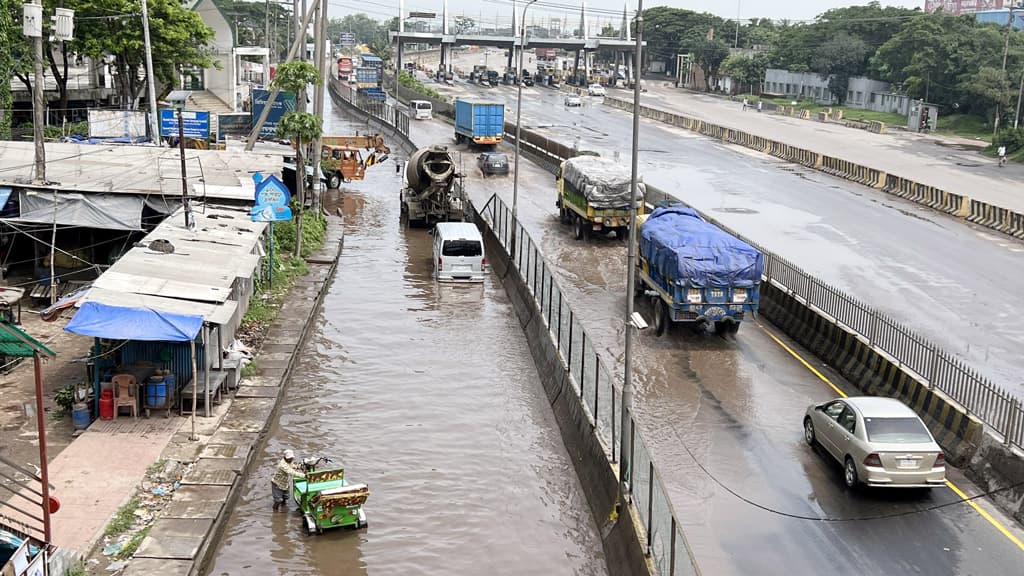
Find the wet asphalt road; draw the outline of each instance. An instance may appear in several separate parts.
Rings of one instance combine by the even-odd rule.
[[[403,228],[399,222],[398,179],[390,162],[369,169],[367,179],[326,200],[327,207],[344,206],[346,227],[345,246],[337,272],[267,441],[220,543],[210,575],[244,574],[403,575],[417,574],[606,575],[600,539],[540,383],[516,315],[500,284],[490,275],[482,285],[437,285],[432,279],[431,239],[425,230]],[[298,513],[271,513],[268,481],[280,452],[291,447],[301,456],[326,454],[339,458],[351,480],[368,484],[372,494],[365,508],[370,527],[362,531],[341,530],[305,537]],[[327,134],[353,133],[359,127],[343,123],[336,114],[328,119]]]
[[[837,395],[772,338],[780,339],[848,393],[854,388],[767,324],[746,323],[734,340],[677,329],[663,340],[645,332],[636,341],[635,410],[639,429],[649,445],[703,574],[909,574],[972,575],[1019,573],[1024,552],[965,503],[927,512],[923,509],[956,502],[954,491],[944,487],[930,492],[848,491],[842,483],[840,467],[803,443],[800,421],[807,406]],[[525,161],[520,167],[519,214],[525,226],[552,264],[567,299],[607,360],[622,359],[622,316],[625,305],[625,248],[615,239],[598,239],[579,244],[556,219],[553,177]],[[467,189],[479,205],[495,192],[511,205],[512,178],[483,178],[469,165]],[[452,127],[437,121],[413,123],[413,139],[419,144],[452,143]],[[981,505],[1020,539],[1022,531],[985,502]],[[954,469],[949,477],[971,495],[977,490]],[[649,307],[641,302],[640,311],[650,317]]]
[[[1024,325],[1016,321],[1017,312],[1008,302],[1017,286],[1024,284],[1024,242],[975,226],[881,192],[782,161],[738,146],[729,145],[657,122],[641,120],[640,169],[645,181],[687,202],[823,280],[886,313],[937,344],[1012,393],[1024,398],[1024,382],[1020,377],[1024,359],[1018,352],[1024,345]],[[564,94],[543,87],[524,88],[523,127],[536,128],[561,140],[630,163],[631,115],[600,105],[600,98],[583,97],[583,107],[567,109],[563,104]],[[515,87],[505,86],[489,89],[459,83],[454,92],[474,92],[508,103],[507,118],[515,118]],[[613,89],[611,95],[629,100],[632,93]]]

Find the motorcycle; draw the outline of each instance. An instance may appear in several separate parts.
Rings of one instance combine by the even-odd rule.
[[[324,530],[340,527],[359,529],[369,526],[362,506],[371,494],[366,484],[350,484],[345,477],[344,469],[336,465],[335,460],[322,456],[317,458],[304,458],[300,466],[306,477],[293,479],[293,497],[303,516],[305,529],[308,534],[321,534]],[[328,467],[321,468],[322,463]]]

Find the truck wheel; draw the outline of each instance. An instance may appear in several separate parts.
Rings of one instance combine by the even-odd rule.
[[[724,336],[729,333],[728,323],[723,321],[715,321],[713,324],[715,334],[719,336]]]
[[[643,294],[644,290],[644,285],[638,271],[634,269],[633,273],[634,277],[634,284],[633,293],[634,299],[639,298]]]
[[[584,229],[582,221],[578,216],[573,219],[574,231],[574,236],[576,240],[580,240],[584,239]]]
[[[669,319],[668,316],[668,308],[664,301],[659,296],[656,300],[654,318],[655,326],[655,335],[660,337],[665,334],[668,328]]]
[[[335,172],[330,177],[328,181],[328,189],[339,189],[342,179],[339,173]]]
[[[737,333],[740,327],[740,323],[738,322],[734,322],[730,324],[729,328],[729,332],[734,335]]]

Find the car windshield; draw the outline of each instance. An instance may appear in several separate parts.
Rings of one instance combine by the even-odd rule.
[[[470,240],[449,240],[444,242],[442,253],[443,256],[461,257],[476,257],[482,255],[482,247],[480,241]]]
[[[919,419],[915,417],[900,417],[876,418],[865,418],[865,425],[868,441],[883,443],[927,443],[932,441],[930,434]]]

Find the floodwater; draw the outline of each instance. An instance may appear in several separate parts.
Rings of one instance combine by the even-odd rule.
[[[547,402],[513,308],[497,280],[490,275],[482,285],[439,286],[432,279],[431,237],[423,230],[405,229],[399,224],[398,181],[391,163],[368,169],[368,178],[324,203],[345,209],[346,239],[339,268],[288,389],[267,442],[231,516],[208,575],[249,574],[508,574],[607,574],[599,535]],[[370,527],[361,531],[338,530],[306,537],[298,513],[272,513],[269,480],[277,458],[285,448],[293,448],[299,456],[329,455],[342,462],[351,481],[368,483],[372,494],[365,507]],[[351,129],[335,119],[329,134]]]

